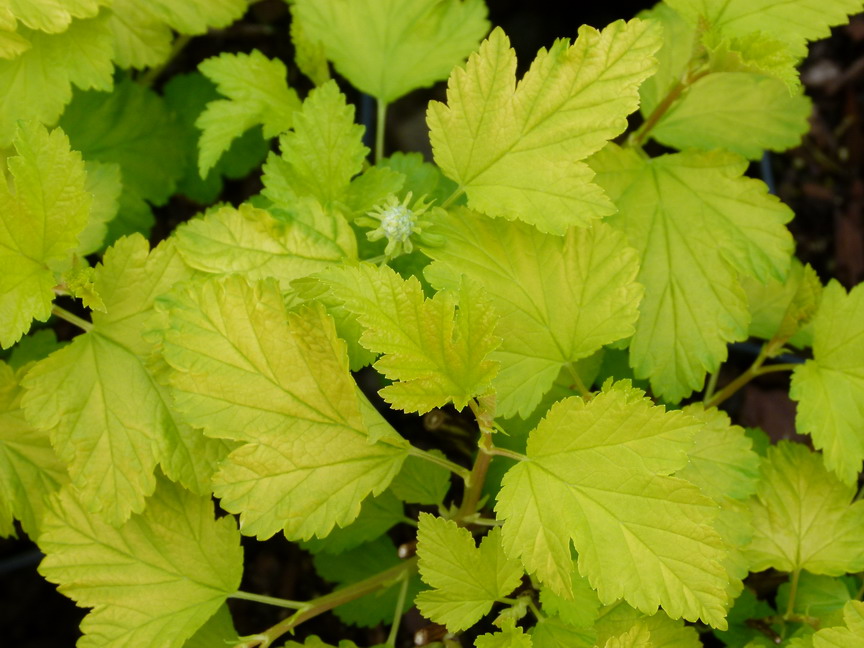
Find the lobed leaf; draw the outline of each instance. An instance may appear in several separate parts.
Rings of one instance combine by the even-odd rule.
[[[495,601],[510,594],[520,582],[523,572],[519,561],[507,558],[502,547],[500,529],[494,529],[476,546],[470,532],[451,521],[422,512],[419,518],[417,551],[421,578],[434,589],[421,592],[416,599],[416,605],[423,615],[455,632],[469,628],[490,611]]]
[[[561,236],[545,234],[526,224],[491,219],[466,209],[457,209],[435,221],[435,232],[445,238],[444,246],[423,248],[435,261],[425,270],[426,277],[438,288],[458,286],[463,274],[482,286],[501,318],[495,332],[502,337],[502,345],[489,356],[502,365],[493,382],[497,395],[498,416],[528,416],[551,386],[564,365],[589,356],[604,345],[632,335],[643,290],[636,280],[638,269],[637,255],[627,244],[623,236],[601,222],[590,228],[570,228]]]
[[[529,436],[526,459],[509,470],[504,478],[495,511],[503,522],[503,543],[508,556],[520,557],[525,567],[553,591],[567,598],[571,587],[570,541],[578,553],[579,572],[586,576],[604,604],[622,598],[645,614],[653,614],[660,605],[672,618],[701,619],[716,627],[724,627],[729,577],[722,564],[726,557],[725,545],[712,526],[716,505],[690,483],[668,475],[686,465],[686,452],[699,423],[681,412],[669,412],[652,404],[642,393],[623,382],[609,386],[587,403],[574,396],[556,403]]]
[[[50,132],[34,121],[19,124],[14,143],[17,154],[5,161],[12,176],[8,181],[4,169],[0,166],[0,264],[3,268],[0,278],[0,347],[7,348],[19,340],[29,329],[33,318],[44,322],[50,317],[56,282],[54,270],[69,260],[88,221],[92,198],[86,190],[85,168],[79,153],[71,151],[67,136],[58,128]]]
[[[146,645],[178,648],[214,615],[239,586],[242,573],[243,555],[234,520],[227,516],[216,521],[210,497],[194,496],[176,484],[161,480],[144,513],[133,517],[120,528],[115,528],[89,513],[71,489],[64,488],[54,500],[38,541],[40,548],[46,555],[39,568],[40,573],[79,605],[94,608],[80,625],[84,636],[77,644],[82,648],[115,648]]]
[[[350,81],[353,86],[387,104],[415,89],[428,86],[447,77],[453,67],[468,56],[489,28],[485,3],[481,0],[298,0],[293,3],[292,14],[308,43],[319,43],[338,71]]]
[[[864,428],[864,286],[857,286],[847,294],[837,281],[831,281],[824,290],[821,303],[813,319],[813,359],[794,369],[789,397],[799,402],[796,420],[797,429],[811,435],[815,447],[822,450],[825,464],[847,484],[856,481],[864,460],[864,438],[861,433]]]
[[[571,225],[585,226],[599,218],[614,213],[614,207],[592,179],[593,173],[582,161],[627,128],[626,116],[638,107],[638,85],[657,68],[653,54],[661,45],[660,34],[648,21],[614,22],[601,32],[583,25],[574,44],[562,38],[549,51],[541,50],[522,80],[516,84],[516,57],[504,32],[496,28],[463,68],[455,68],[448,83],[447,104],[431,101],[427,115],[435,161],[467,194],[469,207],[493,216],[525,221],[546,232],[561,234]]]
[[[739,275],[748,275],[764,282],[770,277],[783,278],[788,270],[793,244],[785,224],[793,215],[760,181],[745,178],[746,160],[725,151],[689,152],[644,159],[635,152],[610,145],[591,160],[599,181],[613,198],[620,212],[606,221],[623,232],[642,257],[638,281],[646,287],[630,349],[630,363],[639,378],[648,377],[656,395],[675,403],[702,385],[706,371],[714,371],[727,354],[727,343],[746,338],[749,318]]]

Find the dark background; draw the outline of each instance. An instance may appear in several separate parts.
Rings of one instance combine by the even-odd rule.
[[[831,38],[814,44],[802,70],[807,93],[814,101],[812,129],[798,148],[782,154],[772,154],[764,163],[774,177],[773,188],[797,214],[790,226],[796,238],[799,258],[812,264],[824,282],[833,277],[849,287],[864,279],[864,176],[864,134],[861,119],[864,92],[864,17],[859,16],[848,26],[836,29]],[[27,540],[0,540],[0,645],[18,648],[60,648],[74,646],[82,612],[36,573],[39,554]],[[631,17],[652,3],[642,2],[569,3],[572,8],[562,11],[560,1],[490,0],[490,20],[508,33],[524,70],[539,47],[548,46],[557,37],[574,37],[581,23],[600,28],[614,20]],[[256,47],[266,54],[291,60],[287,8],[281,0],[266,0],[253,6],[244,20],[229,29],[193,39],[164,73],[164,77],[194,69],[201,60],[223,51],[249,51]],[[293,599],[309,598],[328,590],[312,570],[304,552],[280,539],[264,543],[246,542],[245,590]],[[785,377],[765,376],[727,404],[740,424],[763,427],[774,439],[792,436],[794,429],[794,405],[788,398],[788,382]],[[388,150],[427,150],[424,110],[429,99],[443,97],[443,84],[435,88],[414,93],[392,105],[387,135]],[[279,609],[236,601],[232,607],[239,632],[248,634],[268,627],[281,618]],[[344,629],[328,615],[302,626],[302,633],[314,632],[329,640],[352,637],[363,645],[385,640],[385,632]],[[158,212],[157,238],[198,211],[202,207],[178,197]],[[257,192],[261,185],[255,177],[227,185],[225,198],[237,202]],[[726,371],[733,377],[752,362],[752,352],[743,344],[732,352]],[[425,624],[416,614],[407,620],[401,639],[410,647],[412,632]],[[306,82],[294,71],[290,82],[302,91]],[[761,178],[765,169],[756,164],[750,173]]]

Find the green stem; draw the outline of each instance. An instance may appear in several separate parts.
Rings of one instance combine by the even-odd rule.
[[[401,579],[402,582],[394,613],[394,618],[386,643],[388,645],[395,648],[400,623],[407,596],[407,591],[409,579],[404,571]]]
[[[507,457],[519,461],[529,460],[527,456],[518,452],[509,449],[496,446],[493,446],[485,451],[491,455]]]
[[[447,469],[460,477],[465,481],[469,480],[471,474],[469,470],[445,458],[424,451],[414,446],[410,446],[408,454],[441,466]]]
[[[251,601],[280,607],[285,608],[299,610],[305,607],[308,603],[289,600],[273,597],[251,593],[243,591],[237,591],[228,598]]]
[[[704,70],[688,76],[684,79],[676,83],[660,103],[654,109],[639,128],[628,138],[628,145],[633,146],[641,147],[647,139],[650,133],[672,106],[681,96],[688,87],[709,73],[708,70]]]
[[[52,306],[52,314],[76,326],[86,332],[89,332],[93,330],[93,324],[56,305]]]
[[[593,399],[594,395],[586,386],[573,365],[574,364],[568,362],[566,366],[571,376],[573,383],[573,388],[587,401]]]
[[[797,569],[792,572],[790,582],[789,597],[785,613],[783,618],[786,620],[790,620],[793,614],[794,606],[797,593],[799,579],[800,573],[800,569]]]
[[[751,381],[759,376],[774,372],[783,371],[790,371],[796,368],[798,364],[780,364],[770,365],[766,367],[762,366],[769,356],[769,344],[765,344],[757,357],[749,368],[717,393],[703,401],[705,408],[716,407],[729,398]]]
[[[246,642],[239,644],[245,648],[268,648],[272,643],[285,634],[294,630],[300,624],[345,603],[355,600],[365,595],[392,584],[395,580],[406,577],[408,573],[417,569],[417,557],[416,556],[402,562],[397,565],[361,581],[308,601],[302,609],[263,632],[248,638]]]
[[[720,371],[722,364],[718,366],[717,370],[710,374],[709,380],[705,390],[705,392],[703,400],[709,400],[714,394],[716,390],[717,382],[719,378]]]
[[[387,103],[377,100],[376,122],[375,145],[375,159],[376,163],[380,162],[384,156],[384,147],[385,131],[387,107]]]
[[[441,208],[446,209],[454,202],[460,198],[465,192],[464,188],[460,186],[441,204]]]
[[[481,497],[483,487],[492,456],[488,451],[491,446],[491,436],[489,431],[481,432],[480,447],[469,477],[465,482],[465,490],[460,507],[455,517],[460,520],[471,516],[477,512],[477,507]]]
[[[532,599],[528,597],[528,606],[530,610],[535,617],[539,622],[544,620],[545,616],[540,610]]]

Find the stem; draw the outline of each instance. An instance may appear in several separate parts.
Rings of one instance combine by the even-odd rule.
[[[573,387],[585,401],[590,401],[594,396],[590,389],[588,389],[579,375],[572,363],[568,362],[566,366],[570,374],[573,381]]]
[[[419,449],[414,446],[410,446],[408,454],[441,466],[447,469],[467,482],[470,478],[471,474],[469,470],[445,458],[437,456]]]
[[[729,398],[751,381],[760,376],[769,373],[780,371],[790,371],[799,366],[791,363],[787,364],[778,364],[762,367],[762,364],[767,360],[769,352],[769,344],[766,343],[753,363],[747,370],[718,392],[704,401],[705,408],[716,407]]]
[[[708,383],[706,387],[704,396],[703,401],[709,400],[714,394],[716,390],[717,383],[722,365],[722,362],[718,369],[710,375]]]
[[[409,580],[406,573],[403,572],[402,578],[402,582],[394,614],[394,619],[385,644],[395,648],[399,627],[407,595],[407,591]]]
[[[76,326],[86,332],[89,332],[93,330],[93,324],[56,305],[52,306],[52,314]]]
[[[688,76],[686,78],[676,83],[666,96],[655,108],[642,124],[628,139],[628,144],[632,146],[642,146],[647,137],[650,132],[689,86],[708,74],[708,69]]]
[[[384,142],[386,118],[387,107],[387,103],[377,99],[376,123],[375,142],[375,159],[376,163],[380,162],[383,157],[384,149]]]
[[[501,456],[516,460],[517,461],[523,461],[528,460],[527,456],[518,452],[509,449],[496,446],[493,446],[485,451],[492,456]]]
[[[441,208],[445,209],[449,207],[451,204],[457,200],[463,195],[465,191],[463,187],[459,187],[441,204]]]
[[[478,504],[482,494],[482,490],[491,460],[492,456],[488,451],[491,446],[491,434],[487,431],[481,432],[480,447],[474,465],[468,478],[465,482],[466,487],[460,507],[456,515],[457,520],[466,518],[476,513]]]
[[[791,573],[789,597],[785,613],[783,618],[789,621],[793,613],[795,601],[797,594],[798,585],[800,573],[800,569],[796,569]]]
[[[263,632],[247,638],[251,641],[239,644],[245,648],[267,648],[276,640],[302,623],[328,611],[342,604],[359,598],[391,584],[395,580],[406,577],[409,572],[417,569],[417,557],[415,556],[397,565],[361,581],[308,601],[302,609]]]
[[[237,591],[228,598],[251,601],[285,608],[299,610],[305,607],[308,603],[289,600],[241,591]]]
[[[544,620],[545,616],[540,610],[532,599],[528,598],[527,602],[530,610],[537,620],[539,622]]]

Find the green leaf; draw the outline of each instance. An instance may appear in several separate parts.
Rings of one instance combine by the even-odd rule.
[[[848,22],[848,15],[861,11],[861,0],[667,0],[668,4],[695,24],[703,17],[714,28],[731,37],[743,37],[756,32],[764,32],[784,41],[796,57],[803,57],[806,53],[806,41],[824,38],[830,34],[830,27]]]
[[[292,280],[308,275],[344,260],[356,260],[356,241],[353,231],[341,217],[323,210],[311,199],[296,205],[295,218],[276,218],[267,211],[243,204],[238,208],[223,206],[210,211],[204,217],[194,219],[176,229],[174,236],[178,250],[186,263],[194,269],[215,275],[241,274],[251,281],[272,277],[286,290]]]
[[[639,88],[640,98],[640,108],[643,114],[650,114],[665,99],[668,94],[686,75],[697,45],[697,30],[685,20],[665,2],[659,2],[650,9],[639,14],[640,18],[649,19],[658,23],[662,27],[663,45],[656,54],[658,62],[657,72],[644,81]]]
[[[538,621],[531,633],[534,648],[594,648],[596,644],[596,632],[591,628],[575,628],[566,624],[554,617],[549,617]]]
[[[449,631],[456,632],[469,628],[490,612],[495,601],[510,594],[520,583],[523,571],[518,561],[506,557],[502,548],[500,529],[495,528],[476,546],[469,530],[457,526],[455,522],[424,513],[420,513],[417,550],[421,578],[434,589],[419,593],[415,603],[423,615],[434,621],[445,625]]]
[[[292,13],[308,41],[321,43],[328,59],[333,61],[335,68],[357,88],[384,103],[390,103],[414,89],[428,86],[447,77],[452,68],[472,52],[489,27],[485,3],[480,0],[296,0]]]
[[[183,644],[183,648],[211,648],[240,643],[240,639],[234,627],[233,621],[227,604],[223,604],[214,615],[202,626]]]
[[[93,516],[69,489],[62,489],[45,519],[39,546],[46,555],[39,568],[40,573],[80,606],[94,608],[80,625],[85,636],[77,643],[80,648],[135,646],[159,646],[178,648],[216,613],[227,597],[237,591],[242,573],[243,556],[234,520],[228,516],[215,521],[211,498],[192,495],[175,484],[160,479],[159,487],[150,499],[143,514],[135,516],[118,529]]]
[[[17,370],[29,363],[43,359],[55,351],[65,346],[66,342],[58,342],[55,332],[51,329],[40,329],[25,336],[13,347],[7,360],[8,364],[13,370]]]
[[[209,204],[215,201],[223,189],[223,176],[234,179],[244,178],[263,162],[269,150],[269,146],[259,129],[251,129],[233,142],[227,153],[203,179],[200,175],[196,163],[198,151],[198,142],[201,132],[195,126],[195,122],[208,103],[219,98],[214,84],[197,71],[189,74],[179,74],[172,77],[162,89],[166,104],[170,108],[183,131],[183,146],[188,163],[185,168],[185,172],[178,184],[177,191],[201,204]]]
[[[694,437],[694,444],[688,451],[688,464],[675,475],[696,484],[703,493],[719,502],[726,497],[744,501],[756,492],[760,465],[759,456],[752,449],[752,443],[741,426],[731,425],[728,414],[715,408],[707,410],[700,404],[691,404],[682,409],[685,413],[700,420],[703,424]]]
[[[493,216],[523,220],[546,232],[562,234],[570,224],[585,226],[597,219],[614,213],[614,207],[593,180],[593,173],[582,161],[627,128],[626,116],[638,107],[638,85],[657,68],[652,54],[661,46],[660,33],[647,22],[635,20],[625,23],[618,20],[599,32],[588,26],[581,27],[575,44],[558,39],[549,51],[541,50],[522,80],[516,85],[516,57],[504,32],[496,28],[463,68],[455,68],[448,84],[447,105],[431,101],[427,116],[435,161],[468,194],[468,206]]]
[[[680,412],[666,412],[624,381],[607,387],[587,404],[575,396],[556,403],[528,438],[527,458],[505,474],[495,511],[503,522],[504,549],[512,557],[521,557],[524,566],[553,591],[566,598],[572,590],[570,540],[578,553],[579,572],[587,578],[605,604],[621,598],[648,615],[655,612],[660,604],[672,618],[700,619],[716,627],[725,627],[726,589],[729,579],[722,564],[726,556],[723,541],[711,526],[716,505],[689,482],[667,475],[685,466],[687,451],[699,422]]]
[[[313,557],[315,569],[323,579],[343,585],[348,585],[373,576],[388,569],[399,565],[402,561],[391,539],[385,535],[341,554],[320,553]],[[335,610],[335,614],[346,623],[366,627],[374,627],[383,622],[387,623],[392,622],[403,580],[397,579],[372,593],[339,606]],[[412,607],[414,599],[424,585],[415,571],[408,578],[405,600],[403,611]]]
[[[497,370],[497,364],[485,358],[501,342],[493,333],[497,317],[476,284],[464,281],[459,291],[441,291],[431,299],[425,299],[421,285],[414,276],[405,281],[391,268],[363,265],[333,269],[318,275],[319,279],[328,286],[332,297],[342,302],[366,329],[359,342],[370,351],[385,354],[373,365],[386,377],[397,382],[379,391],[387,402],[404,411],[424,413],[451,402],[459,409],[464,408],[473,397],[485,394]]]
[[[813,321],[813,359],[793,370],[790,397],[798,402],[796,424],[799,431],[811,435],[815,447],[822,450],[826,466],[847,483],[855,483],[864,459],[864,438],[861,433],[864,422],[864,286],[858,285],[847,294],[840,284],[832,280],[825,288],[821,302]]]
[[[682,620],[673,620],[662,611],[647,617],[628,605],[620,603],[614,604],[600,610],[599,619],[595,626],[598,636],[598,644],[602,645],[612,637],[624,634],[636,627],[646,628],[650,634],[651,648],[702,648],[703,644],[695,628],[684,624]]]
[[[17,122],[21,120],[34,120],[47,124],[55,124],[72,97],[72,84],[82,89],[111,90],[113,83],[112,45],[105,12],[91,19],[73,21],[63,33],[50,34],[19,27],[19,35],[31,42],[31,47],[12,60],[0,59],[0,88],[4,89],[0,96],[0,148],[7,147],[15,137]]]
[[[712,72],[749,72],[773,77],[783,82],[791,94],[800,94],[801,85],[797,65],[799,60],[783,42],[761,32],[755,32],[742,37],[727,38],[722,35],[721,30],[709,29],[703,36],[702,40],[708,55],[708,63]]]
[[[300,196],[312,196],[325,206],[344,201],[352,177],[361,171],[369,149],[362,144],[364,128],[354,122],[354,106],[346,104],[346,99],[333,80],[312,90],[299,111],[293,115],[294,129],[279,136],[281,156],[270,153],[261,181],[265,184],[264,195],[278,205],[291,205]]]
[[[628,630],[622,634],[608,638],[604,645],[604,648],[655,648],[655,645],[651,639],[651,632],[644,624],[637,622]]]
[[[771,567],[787,572],[804,569],[812,573],[836,576],[864,569],[864,548],[860,540],[864,531],[864,502],[851,503],[856,491],[851,485],[844,484],[825,468],[818,454],[814,454],[801,444],[783,442],[770,449],[763,463],[757,499],[750,501],[755,535],[751,544],[745,548],[745,554],[751,559],[751,571],[760,571]]]
[[[69,481],[65,466],[58,458],[51,445],[47,434],[34,428],[26,422],[20,404],[22,393],[20,382],[23,372],[16,372],[8,365],[0,360],[0,537],[14,534],[13,519],[19,519],[25,533],[34,539],[38,536],[48,497]]]
[[[280,60],[267,58],[256,49],[250,53],[224,54],[206,60],[199,65],[199,70],[216,84],[218,91],[227,98],[211,101],[195,123],[202,131],[198,161],[199,172],[203,178],[235,140],[253,126],[262,125],[264,137],[269,139],[291,127],[294,118],[293,113],[300,108],[300,101],[295,90],[289,87],[286,80],[286,67]]]
[[[77,93],[60,120],[60,125],[68,134],[74,148],[81,151],[87,160],[119,164],[125,189],[156,205],[164,204],[174,192],[177,180],[182,176],[186,162],[182,145],[182,132],[162,98],[140,84],[125,79],[117,83],[113,93],[91,91]]]
[[[372,541],[386,533],[390,528],[403,521],[404,515],[402,502],[388,489],[379,496],[364,500],[358,517],[349,525],[343,528],[335,528],[324,538],[313,538],[303,543],[303,548],[308,550],[315,554],[323,552],[333,554],[338,554],[354,548],[364,543]]]
[[[401,470],[390,485],[390,490],[403,502],[430,505],[441,505],[450,487],[450,472],[441,465],[428,461],[416,456],[411,455],[406,458]],[[442,458],[446,458],[440,450],[432,449],[426,452]]]
[[[794,603],[793,612],[820,619],[822,627],[829,627],[843,624],[842,611],[845,605],[852,597],[846,584],[839,578],[834,578],[822,575],[815,575],[803,570],[800,574]],[[787,609],[791,584],[786,582],[778,588],[776,602],[777,608],[781,610]]]
[[[155,298],[180,280],[188,278],[189,272],[170,243],[164,243],[148,255],[148,244],[140,236],[124,239],[108,250],[93,276],[96,289],[106,305],[106,313],[93,312],[93,331],[75,338],[72,343],[32,367],[23,383],[27,391],[22,402],[28,420],[36,427],[49,432],[54,448],[67,465],[81,500],[90,511],[100,511],[111,524],[121,524],[131,513],[143,510],[145,497],[154,491],[154,466],[161,461],[168,475],[198,492],[208,492],[215,459],[225,451],[220,443],[214,450],[204,452],[193,431],[185,429],[174,413],[167,390],[159,384],[146,363],[154,347],[143,338]],[[183,438],[189,438],[188,446],[180,443]]]
[[[52,33],[59,33],[68,29],[74,18],[93,18],[99,11],[100,5],[109,4],[103,0],[69,0],[61,5],[51,0],[7,0],[4,4],[4,10],[9,11],[14,25],[15,18],[31,29]]]
[[[17,154],[5,160],[12,178],[0,172],[0,264],[3,268],[0,278],[0,346],[7,349],[29,330],[32,320],[46,321],[50,317],[56,282],[54,269],[68,259],[78,244],[78,238],[87,222],[92,199],[85,187],[86,178],[84,166],[78,153],[71,151],[68,139],[59,128],[50,132],[34,122],[21,122],[14,143]]]
[[[359,515],[361,502],[367,495],[381,493],[397,473],[406,454],[405,444],[395,433],[379,443],[370,443],[370,429],[362,411],[360,394],[348,370],[344,344],[336,336],[332,320],[318,306],[287,315],[278,285],[273,280],[249,284],[241,276],[193,283],[165,300],[170,326],[164,333],[164,356],[171,368],[169,381],[173,389],[176,406],[190,425],[202,428],[209,436],[247,442],[229,455],[214,478],[214,490],[226,510],[241,514],[242,533],[266,539],[281,529],[292,540],[326,536],[335,525],[346,526]]]
[[[463,274],[482,285],[502,319],[495,332],[503,338],[502,346],[489,357],[501,363],[501,370],[493,382],[497,392],[497,412],[499,416],[528,416],[557,377],[563,365],[588,357],[604,345],[632,335],[643,288],[635,281],[638,270],[637,254],[627,244],[623,236],[601,222],[590,228],[571,228],[561,237],[542,233],[524,223],[510,223],[490,219],[465,209],[455,210],[436,221],[434,231],[446,240],[444,246],[423,248],[435,261],[424,273],[435,287],[456,287]]]
[[[748,308],[752,317],[748,335],[768,340],[787,341],[796,346],[812,346],[812,329],[809,325],[817,309],[822,297],[822,285],[811,265],[803,265],[793,256],[789,274],[783,283],[773,278],[763,285],[751,278],[745,278],[743,284],[748,300]]]
[[[813,637],[813,648],[857,648],[864,639],[864,603],[857,601],[849,601],[844,608],[844,619],[847,627],[827,628],[818,631]]]
[[[681,99],[673,104],[650,132],[651,136],[664,145],[680,149],[695,148],[706,150],[723,148],[751,159],[759,159],[765,150],[782,151],[798,145],[803,135],[809,130],[810,100],[801,93],[790,94],[787,84],[773,77],[745,72],[716,72],[703,77],[691,85]]]
[[[75,255],[82,257],[89,255],[101,249],[106,242],[109,224],[117,215],[119,208],[119,200],[123,187],[120,166],[113,163],[102,163],[90,161],[85,163],[86,175],[86,191],[94,196],[87,225],[79,236],[79,244]]]
[[[164,22],[172,29],[182,34],[197,35],[205,34],[210,28],[217,28],[226,27],[243,16],[248,7],[249,0],[152,0],[143,6],[148,14],[154,19]]]
[[[474,644],[475,648],[533,648],[532,636],[524,633],[523,629],[517,627],[500,632],[483,634],[477,637]]]
[[[591,628],[598,616],[598,611],[601,606],[597,594],[586,579],[579,575],[577,562],[573,560],[573,565],[571,573],[571,585],[569,596],[565,597],[560,596],[550,589],[543,588],[540,592],[540,601],[543,607],[543,611],[556,615],[565,623],[576,628]]]
[[[115,63],[122,68],[138,68],[157,67],[170,58],[175,35],[170,27],[149,12],[145,3],[134,0],[112,0],[107,19],[107,26],[110,32],[114,54]]]
[[[638,279],[646,288],[630,349],[630,362],[638,377],[649,377],[654,393],[674,403],[702,386],[706,372],[715,370],[726,357],[728,342],[746,338],[749,319],[739,275],[750,275],[764,282],[770,277],[783,278],[788,269],[794,242],[784,225],[793,215],[760,181],[742,177],[747,161],[726,151],[692,152],[642,159],[636,152],[611,145],[591,160],[599,180],[618,206],[619,212],[607,222],[624,232],[643,260]]]

